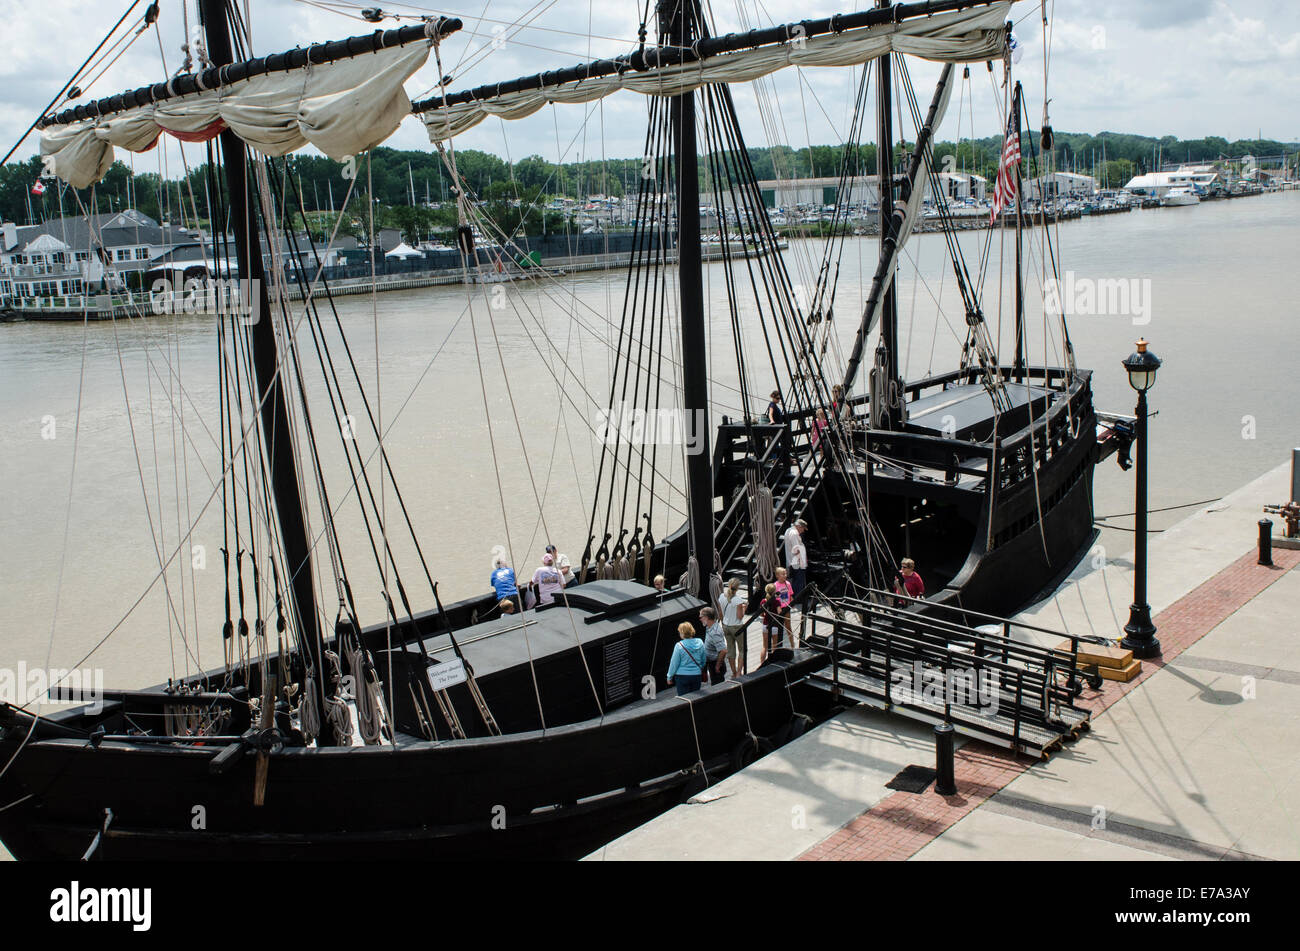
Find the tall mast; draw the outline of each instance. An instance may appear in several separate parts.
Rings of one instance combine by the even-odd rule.
[[[892,82],[891,51],[886,51],[877,61],[877,166],[879,201],[880,243],[883,254],[889,241],[893,219],[894,199],[893,195],[894,179],[892,112]],[[898,367],[898,327],[897,304],[893,281],[890,282],[883,298],[880,321],[879,349],[883,358],[883,368],[872,370],[873,374],[883,372],[884,378],[873,389],[876,394],[888,394],[896,380],[899,384],[899,400],[904,401]],[[901,428],[903,419],[896,418],[892,406],[878,407],[872,406],[873,425],[890,430]],[[892,7],[892,0],[877,0],[877,8],[882,9]]]
[[[1017,185],[1015,199],[1016,226],[1015,243],[1015,353],[1013,368],[1013,379],[1023,381],[1026,371],[1024,346],[1025,342],[1025,328],[1022,266],[1024,177],[1023,172],[1024,164],[1023,160],[1016,163],[1015,172]],[[1012,110],[1016,139],[1020,141],[1020,115],[1022,91],[1019,81],[1013,85]],[[1040,168],[1039,202],[1044,199],[1046,184]],[[1052,192],[1055,201],[1056,191],[1054,182]]]
[[[696,451],[687,455],[687,473],[690,533],[703,591],[708,591],[707,579],[713,571],[714,544],[712,462],[706,352],[705,318],[702,279],[698,172],[694,91],[669,98],[677,190],[678,254],[682,359],[682,404],[689,424],[698,424]],[[688,50],[701,33],[698,0],[658,0],[657,13],[661,44]]]
[[[284,386],[278,371],[278,353],[268,296],[259,234],[254,212],[250,206],[245,144],[228,128],[220,133],[221,156],[227,183],[240,278],[250,281],[248,295],[257,294],[257,318],[248,330],[276,516],[286,556],[286,572],[292,585],[301,633],[301,644],[315,666],[318,710],[326,711],[322,637],[317,618],[310,542],[307,533]],[[208,53],[213,64],[219,66],[234,62],[225,0],[200,0],[200,15],[205,31]],[[329,729],[317,738],[318,745],[334,745]]]

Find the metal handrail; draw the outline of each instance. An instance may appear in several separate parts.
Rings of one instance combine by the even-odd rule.
[[[1052,699],[1067,702],[1075,696],[1078,671],[1077,651],[1067,652],[1017,643],[1008,638],[994,639],[958,629],[962,639],[971,642],[976,648],[975,656],[986,660],[983,650],[984,644],[992,644],[996,649],[1001,646],[1001,660],[991,662],[1000,672],[1023,671],[1029,676],[1042,678],[1043,709],[1047,710]],[[915,615],[899,614],[897,618],[919,623]],[[1020,663],[1031,665],[1036,664],[1041,668],[1016,666]],[[1065,678],[1064,684],[1056,682],[1063,674]],[[1068,666],[1062,662],[1068,658]],[[936,631],[936,636],[943,636]]]
[[[924,605],[928,608],[937,608],[956,613],[982,618],[1008,627],[1013,626],[1046,634],[1068,638],[1081,642],[1112,646],[1114,640],[1097,635],[1074,635],[1055,629],[1040,626],[942,602],[921,599],[873,588],[864,588],[871,593],[906,601],[913,604]],[[890,609],[889,605],[880,604],[870,606]],[[956,623],[935,618],[936,622],[951,624]]]
[[[889,677],[895,660],[899,659],[897,648],[902,647],[904,656],[925,662],[927,654],[937,659],[945,675],[951,670],[971,669],[977,672],[988,669],[998,673],[998,690],[1003,690],[1001,677],[1015,673],[1018,685],[1015,702],[1020,712],[1024,712],[1023,690],[1027,680],[1032,686],[1040,702],[1043,723],[1051,719],[1051,708],[1054,701],[1058,712],[1062,704],[1072,706],[1073,690],[1057,682],[1061,674],[1060,664],[1050,655],[1041,671],[987,657],[982,654],[954,650],[895,630],[886,631],[875,625],[862,625],[843,619],[810,615],[815,630],[817,623],[830,623],[835,637],[831,648],[833,663],[837,664],[840,656],[852,656],[872,669],[871,650],[877,642],[885,656],[884,676]],[[842,627],[859,635],[863,645],[862,656],[854,655],[839,648],[839,635]],[[891,685],[886,685],[886,700],[891,701]]]
[[[829,618],[815,616],[814,623],[831,623],[835,644],[832,650],[832,682],[836,690],[840,689],[838,666],[840,656],[850,656],[859,661],[864,673],[873,677],[879,677],[883,687],[885,704],[890,707],[897,705],[905,707],[918,706],[917,699],[910,702],[897,699],[893,692],[893,674],[897,657],[895,652],[896,638],[879,632],[866,631],[861,655],[852,655],[838,646],[840,624]],[[1045,728],[1051,728],[1050,708],[1033,708],[1025,704],[1025,682],[1032,677],[1022,668],[1008,668],[1016,671],[1017,687],[1014,693],[1012,723],[1015,748],[1020,749],[1020,740],[1025,724],[1031,722]],[[950,650],[933,650],[941,658],[935,662],[945,684],[949,683],[951,671],[961,669],[960,664],[952,662],[957,658],[971,661],[970,669],[978,671],[991,664],[986,660]],[[965,720],[960,716],[955,717],[951,696],[945,688],[944,701],[944,718],[948,722]],[[873,654],[877,651],[884,654],[882,661],[873,661]]]

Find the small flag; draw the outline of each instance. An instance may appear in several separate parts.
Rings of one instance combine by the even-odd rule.
[[[1020,147],[1016,113],[1014,109],[1009,120],[996,182],[991,215],[991,221],[995,221],[1002,208],[1014,198],[1016,193],[1016,183],[1014,170],[1020,161]]]
[[[42,181],[37,180],[31,188],[31,194],[39,196],[45,192],[45,187]]]

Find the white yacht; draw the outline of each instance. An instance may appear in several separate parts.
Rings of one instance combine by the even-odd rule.
[[[1159,200],[1161,206],[1177,206],[1198,204],[1200,200],[1193,188],[1189,186],[1172,187],[1162,195]]]

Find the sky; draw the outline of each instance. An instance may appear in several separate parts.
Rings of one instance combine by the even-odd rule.
[[[1300,100],[1294,85],[1300,62],[1300,3],[1288,0],[1047,0],[1051,40],[1047,86],[1052,124],[1058,130],[1200,137],[1300,139]],[[634,46],[644,0],[469,0],[461,7],[432,7],[421,3],[381,4],[387,13],[440,13],[462,17],[466,28],[443,44],[444,65],[458,89],[624,52]],[[38,3],[0,0],[0,156],[16,140],[125,10],[131,0],[42,0]],[[552,107],[519,122],[488,120],[458,139],[459,148],[478,148],[515,160],[534,153],[553,161],[629,157],[641,154],[647,100],[627,92],[597,105]],[[735,88],[735,101],[748,145],[842,143],[851,112],[854,78],[848,69],[783,70],[762,98],[750,85]],[[239,0],[250,7],[254,49],[259,55],[374,30],[355,14],[378,0],[357,4],[333,0]],[[158,31],[146,31],[96,79],[83,99],[96,98],[161,80],[178,69],[185,32],[182,0],[160,0]],[[862,8],[863,0],[705,0],[718,34]],[[939,139],[999,134],[994,86],[983,64],[972,67],[970,83],[955,93]],[[1014,73],[1025,85],[1029,115],[1040,125],[1044,83],[1044,45],[1038,0],[1022,0],[1011,9],[1024,54]],[[422,124],[411,117],[385,144],[398,148],[430,149]],[[914,60],[910,68],[918,99],[927,103],[939,67]],[[412,100],[431,93],[438,74],[433,58],[405,87]],[[160,152],[135,158],[136,171],[149,171],[178,157]],[[38,150],[35,132],[15,155],[24,159]],[[190,26],[197,24],[194,0],[188,0]]]

